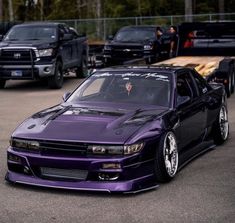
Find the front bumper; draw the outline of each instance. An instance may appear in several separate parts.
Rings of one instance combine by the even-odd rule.
[[[55,72],[55,63],[50,63],[52,64],[35,64],[31,66],[32,65],[1,65],[0,68],[0,78],[3,79],[15,79],[19,80],[24,79],[34,79],[46,77],[51,76],[53,76]],[[14,75],[18,73],[20,75]]]
[[[75,190],[97,191],[110,192],[136,192],[157,187],[154,176],[153,169],[154,161],[153,159],[142,161],[140,160],[140,156],[136,154],[128,157],[112,158],[63,157],[53,157],[43,156],[39,154],[27,153],[13,151],[11,147],[8,150],[8,171],[6,175],[6,180],[10,182],[30,185]],[[56,168],[56,170],[78,170],[87,171],[87,176],[83,179],[71,179],[63,176],[62,178],[54,177],[53,176],[49,177],[42,176],[41,169],[46,167],[50,169],[52,168]],[[119,163],[122,168],[116,169],[102,169],[102,163]],[[100,174],[104,174],[109,175],[118,174],[118,178],[114,180],[102,179],[99,178]],[[11,158],[15,156],[15,161]]]

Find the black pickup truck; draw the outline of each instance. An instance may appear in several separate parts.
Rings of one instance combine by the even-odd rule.
[[[76,31],[64,24],[59,23],[39,22],[37,23],[26,23],[13,26],[5,36],[0,44],[0,88],[4,88],[6,81],[11,79],[18,80],[47,78],[49,87],[52,88],[61,88],[63,84],[63,77],[65,73],[71,73],[68,71],[75,71],[77,77],[84,77],[87,72],[87,64],[88,52],[87,37],[78,35]]]
[[[149,25],[142,25],[140,26],[127,26],[122,28],[118,31],[114,37],[110,36],[108,41],[104,46],[104,53],[103,51],[104,63],[107,65],[122,64],[128,61],[139,59],[143,58],[146,62],[148,64],[155,62],[161,58],[168,58],[170,49],[170,35],[162,27]],[[158,31],[162,32],[160,36],[157,35]]]

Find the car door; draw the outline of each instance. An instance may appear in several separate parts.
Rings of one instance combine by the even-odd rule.
[[[207,83],[205,79],[200,76],[196,71],[193,71],[192,73],[197,86],[198,90],[200,96],[204,102],[207,110],[207,115],[206,126],[208,129],[212,126],[220,108],[221,104],[220,99],[221,101],[221,96],[215,93],[211,86]]]
[[[73,37],[71,41],[72,47],[71,63],[71,67],[76,67],[80,65],[81,64],[81,60],[83,48],[83,42],[81,41],[84,41],[83,38],[79,37],[79,36],[75,29],[71,27],[69,27],[69,31],[72,36]]]
[[[191,145],[195,145],[202,139],[205,132],[206,126],[207,114],[207,110],[204,102],[202,98],[199,94],[195,84],[195,81],[189,69],[177,75],[176,84],[177,82],[176,91],[177,98],[176,100],[178,116],[180,125],[179,130],[180,128],[180,148],[185,148]]]
[[[72,43],[72,39],[70,40],[64,38],[66,34],[69,34],[69,30],[64,25],[60,24],[59,26],[59,30],[60,46],[60,53],[62,57],[63,63],[64,70],[65,69],[71,67],[72,59],[72,47],[73,47]]]

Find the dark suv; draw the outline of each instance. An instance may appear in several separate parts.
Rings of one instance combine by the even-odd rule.
[[[71,28],[64,24],[58,23],[41,22],[39,23],[27,23],[13,26],[5,36],[0,44],[0,88],[4,88],[6,81],[10,79],[20,80],[27,79],[33,79],[46,78],[48,81],[49,88],[61,88],[63,84],[63,74],[74,69],[76,73],[77,77],[83,77],[87,71],[87,63],[88,51],[87,38],[84,36],[79,36],[74,29]]]
[[[169,55],[170,47],[170,36],[166,33],[164,29],[158,26],[128,26],[120,29],[114,37],[109,38],[109,41],[105,44],[104,49],[103,58],[104,56],[104,62],[106,65],[115,64],[121,64],[134,59],[144,58],[147,64],[152,63],[156,61],[161,58]],[[157,31],[161,31],[161,35],[157,35]]]

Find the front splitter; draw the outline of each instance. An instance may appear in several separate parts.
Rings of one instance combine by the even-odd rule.
[[[78,181],[74,182],[47,180],[32,176],[17,173],[8,171],[5,178],[8,182],[20,184],[24,184],[34,186],[51,188],[64,189],[80,191],[92,191],[112,193],[112,192],[125,193],[134,193],[132,194],[143,192],[149,190],[155,189],[159,186],[155,181],[154,183],[154,178],[153,174],[148,175],[138,178],[132,180],[124,181],[117,181],[113,182],[107,181],[102,182],[100,181]]]

